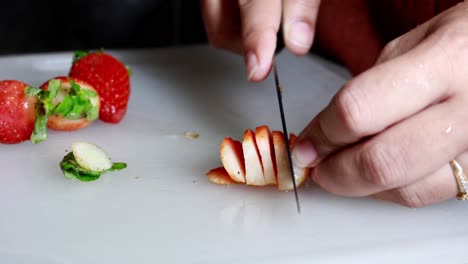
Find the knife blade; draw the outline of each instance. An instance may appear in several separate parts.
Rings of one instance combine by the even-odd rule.
[[[282,125],[284,137],[286,144],[287,153],[290,169],[292,180],[297,209],[298,213],[300,213],[301,209],[297,189],[294,171],[293,168],[290,148],[290,144],[286,122],[285,117],[283,104],[282,97],[282,89],[279,80],[277,68],[275,58],[273,58],[272,65],[273,69],[277,95],[280,114]]]

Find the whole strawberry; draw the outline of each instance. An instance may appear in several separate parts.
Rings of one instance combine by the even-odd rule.
[[[103,121],[110,123],[119,123],[124,117],[127,111],[128,103],[130,95],[130,76],[129,71],[125,65],[114,57],[104,52],[93,52],[91,53],[77,52],[69,75],[71,77],[80,79],[88,83],[95,88],[101,99],[101,105],[99,114],[99,118]]]
[[[28,85],[22,82],[14,80],[4,80],[0,82],[0,143],[5,144],[14,144],[22,142],[29,139],[34,128],[35,120],[35,106],[36,98],[32,97],[28,97],[25,93],[25,90]]]

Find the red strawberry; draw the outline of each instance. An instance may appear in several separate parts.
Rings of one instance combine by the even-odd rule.
[[[14,80],[5,80],[0,82],[0,143],[15,144],[29,139],[34,128],[35,114],[35,103],[36,99],[33,97],[29,97],[25,94],[25,90],[28,85],[22,82]]]
[[[126,113],[130,94],[130,79],[129,72],[123,63],[107,53],[101,52],[95,52],[87,54],[75,54],[76,60],[72,66],[69,76],[80,79],[88,83],[94,87],[98,93],[101,99],[101,106],[99,116],[101,120],[111,123],[119,123],[124,117]]]
[[[74,117],[68,114],[65,118],[62,113],[57,113],[53,114],[48,117],[47,126],[52,129],[56,130],[71,131],[80,129],[85,127],[89,125],[95,118],[89,118],[89,116],[86,116],[86,111],[81,111],[83,114],[83,116],[78,116]],[[85,82],[76,78],[71,78],[60,76],[46,82],[40,88],[47,91],[50,85],[51,81],[56,80],[60,81],[60,85],[59,90],[56,97],[52,101],[53,106],[55,107],[63,102],[64,98],[70,95],[70,92],[73,88],[72,83],[78,85],[81,90],[90,91],[94,92],[97,95],[96,90],[92,86]],[[89,99],[90,105],[96,108],[96,114],[99,109],[100,105],[100,100],[99,95]],[[72,110],[70,108],[70,113]]]

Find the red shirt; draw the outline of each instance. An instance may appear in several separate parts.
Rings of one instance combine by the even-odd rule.
[[[456,4],[463,0],[322,0],[317,25],[315,48],[326,55],[330,56],[347,66],[353,74],[358,74],[374,64],[381,50],[387,43]]]

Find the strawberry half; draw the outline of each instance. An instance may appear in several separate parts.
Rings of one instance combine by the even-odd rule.
[[[75,59],[68,76],[80,79],[90,84],[95,88],[101,99],[101,106],[99,114],[100,119],[109,123],[118,123],[123,119],[126,114],[130,93],[130,76],[129,71],[125,65],[114,57],[106,53],[102,52],[85,53],[84,52],[75,53]]]
[[[52,101],[53,106],[56,107],[60,104],[62,104],[62,111],[60,109],[48,117],[47,125],[50,129],[68,131],[77,130],[86,127],[97,118],[100,106],[100,99],[96,91],[92,86],[85,82],[76,78],[60,76],[48,81],[41,86],[41,90],[47,90],[51,84],[52,81],[60,81],[60,86],[57,95]]]
[[[22,82],[14,80],[5,80],[0,82],[0,143],[7,144],[16,144],[29,139],[34,128],[35,112],[35,107],[34,107],[36,99],[29,97],[25,94],[25,90],[28,85]]]

